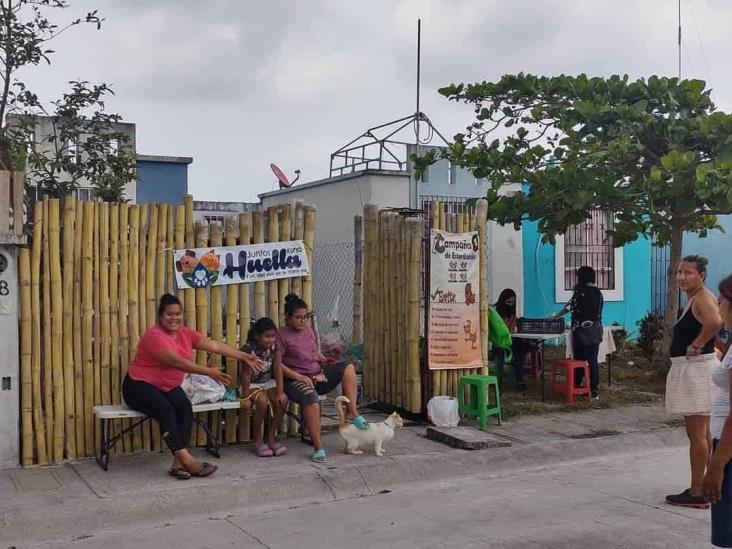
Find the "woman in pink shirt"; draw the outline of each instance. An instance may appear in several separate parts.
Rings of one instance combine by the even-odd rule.
[[[194,476],[208,476],[218,468],[214,465],[194,458],[187,448],[193,416],[191,404],[181,386],[185,373],[206,375],[218,382],[227,385],[231,382],[230,376],[221,370],[196,364],[193,360],[193,350],[197,349],[244,361],[257,371],[261,362],[256,356],[237,350],[223,343],[210,340],[201,334],[182,325],[182,310],[180,302],[175,296],[166,293],[160,300],[158,312],[158,323],[147,331],[141,339],[122,385],[122,393],[125,403],[131,408],[150,416],[159,423],[163,438],[174,456],[173,463],[169,473],[176,478],[184,480]]]
[[[346,362],[330,363],[320,351],[314,330],[308,323],[309,316],[307,305],[298,295],[291,294],[286,297],[285,309],[286,325],[278,331],[276,343],[276,357],[281,363],[284,376],[284,390],[289,400],[303,407],[304,420],[312,440],[314,449],[312,460],[317,463],[326,463],[326,454],[321,445],[320,430],[319,395],[325,395],[342,384],[343,393],[349,400],[347,407],[347,416],[351,423],[364,430],[369,428],[368,422],[358,412],[356,406],[356,397],[357,385],[354,365]]]

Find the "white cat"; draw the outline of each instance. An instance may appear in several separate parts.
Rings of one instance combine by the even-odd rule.
[[[375,454],[380,457],[384,455],[383,444],[393,438],[395,429],[403,426],[403,421],[399,414],[394,412],[383,422],[369,424],[369,428],[365,430],[359,428],[354,425],[347,422],[344,404],[351,402],[346,396],[338,396],[335,403],[339,418],[339,433],[345,442],[345,453],[350,454],[360,454],[364,453],[358,448],[364,445],[374,444]]]

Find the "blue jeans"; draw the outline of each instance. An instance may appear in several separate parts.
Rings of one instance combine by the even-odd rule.
[[[590,375],[590,388],[593,395],[597,394],[599,387],[600,376],[598,358],[600,343],[580,348],[575,343],[573,350],[574,359],[587,361],[589,365]],[[581,369],[575,372],[575,385],[582,385],[584,378],[584,373]]]

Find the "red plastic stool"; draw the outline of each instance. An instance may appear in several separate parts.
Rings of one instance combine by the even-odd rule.
[[[586,361],[572,360],[556,360],[552,362],[552,372],[550,386],[550,396],[555,395],[564,395],[566,404],[573,404],[575,395],[579,396],[586,395],[591,401],[590,376],[589,366]],[[582,386],[576,388],[574,382],[576,370],[584,370],[584,381]],[[565,379],[559,379],[558,374],[562,373]]]

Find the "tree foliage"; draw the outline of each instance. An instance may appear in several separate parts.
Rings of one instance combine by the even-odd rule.
[[[113,127],[122,117],[105,111],[105,98],[113,93],[107,84],[94,84],[84,81],[70,82],[70,90],[46,106],[18,76],[21,71],[50,64],[53,52],[49,44],[61,34],[78,25],[88,24],[100,29],[103,20],[95,10],[59,26],[49,18],[49,13],[60,12],[69,7],[67,0],[0,0],[0,168],[8,170],[25,168],[30,179],[44,192],[57,196],[68,195],[83,182],[90,182],[104,200],[123,200],[125,185],[136,178],[134,151],[130,150],[129,137]],[[52,131],[36,136],[36,124],[39,116],[48,117]]]
[[[614,246],[621,246],[640,237],[652,237],[657,245],[671,244],[668,297],[669,316],[677,312],[675,273],[680,257],[684,231],[701,234],[718,227],[717,215],[732,213],[732,116],[716,110],[704,81],[652,76],[632,81],[626,76],[599,77],[575,76],[541,77],[523,73],[503,76],[497,83],[453,84],[438,91],[450,100],[472,105],[476,118],[443,154],[458,166],[469,168],[477,178],[489,179],[489,216],[503,224],[521,225],[524,220],[536,220],[545,240],[551,241],[570,227],[589,218],[591,210],[602,208],[614,211],[617,217],[611,230]],[[498,193],[503,185],[510,182],[528,182],[524,189],[508,197]],[[436,159],[435,151],[415,160],[418,171]]]

